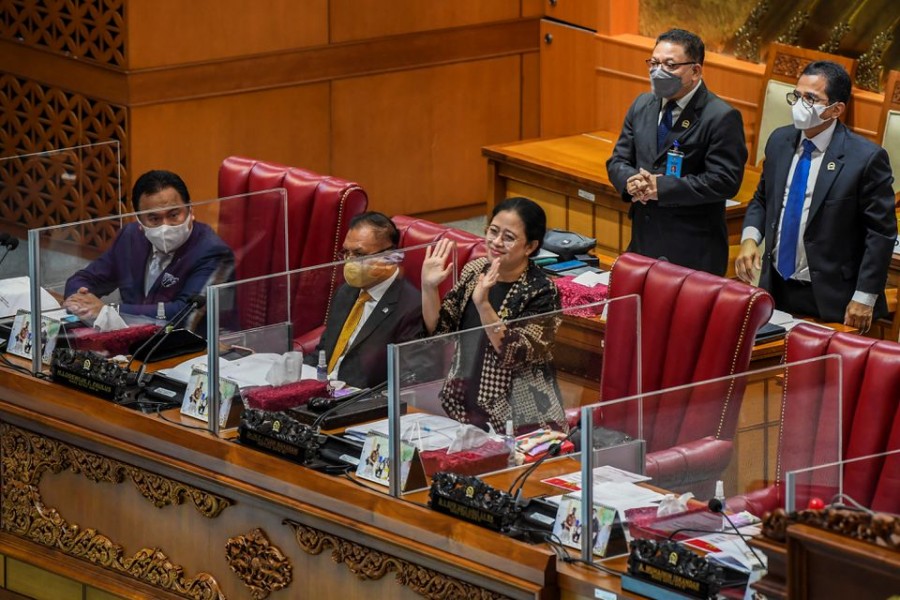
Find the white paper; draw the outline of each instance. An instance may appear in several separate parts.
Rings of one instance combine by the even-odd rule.
[[[593,500],[595,504],[602,504],[619,510],[652,505],[662,499],[663,495],[653,490],[632,483],[622,482],[605,482],[593,486]],[[572,495],[580,496],[580,492],[573,492]]]
[[[26,276],[10,278],[0,281],[0,318],[13,317],[19,309],[31,311],[30,278]],[[41,288],[41,311],[61,309],[59,302],[47,291]]]
[[[610,271],[598,273],[592,272],[586,272],[579,275],[573,279],[573,282],[588,287],[593,287],[600,284],[609,285]]]
[[[734,206],[737,206],[741,204],[740,202],[733,199],[727,199],[725,203],[726,204],[726,208]]]
[[[436,450],[448,447],[455,438],[462,424],[450,418],[422,413],[402,415],[400,426],[402,440],[416,446],[421,451]],[[345,435],[364,440],[370,432],[376,433],[385,437],[388,437],[388,421],[385,419],[380,421],[348,427]]]
[[[637,483],[650,480],[652,478],[613,467],[609,464],[604,466],[596,467],[593,472],[593,480],[595,484],[602,483]],[[558,486],[566,489],[580,490],[582,481],[581,471],[572,473],[543,480],[542,483],[546,483],[552,485],[557,485],[557,481],[566,485]]]

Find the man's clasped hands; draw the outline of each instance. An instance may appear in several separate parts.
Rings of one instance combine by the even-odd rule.
[[[628,178],[626,182],[626,190],[632,197],[632,201],[644,203],[651,200],[658,200],[657,179],[660,175],[651,173],[641,168],[638,173]]]

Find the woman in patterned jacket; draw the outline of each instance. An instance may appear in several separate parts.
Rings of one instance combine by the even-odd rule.
[[[507,199],[496,206],[485,235],[488,256],[471,261],[463,268],[458,282],[441,302],[438,287],[450,273],[452,266],[448,261],[455,242],[445,239],[427,251],[422,270],[422,302],[424,323],[430,336],[461,331],[451,366],[440,396],[443,408],[454,419],[486,428],[489,422],[498,433],[504,431],[508,420],[512,420],[517,431],[527,431],[542,426],[565,430],[566,422],[552,363],[551,351],[559,316],[533,317],[562,308],[556,286],[530,259],[540,248],[546,229],[546,217],[542,208],[531,200],[517,197]]]

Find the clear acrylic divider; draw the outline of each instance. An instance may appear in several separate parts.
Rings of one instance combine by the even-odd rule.
[[[738,528],[755,523],[766,512],[784,505],[784,474],[791,469],[830,463],[841,456],[841,357],[830,355],[603,402],[582,409],[581,422],[591,424],[583,433],[582,447],[590,445],[594,452],[583,454],[581,480],[590,482],[581,495],[592,502],[582,506],[589,531],[583,539],[598,539],[594,526],[599,521],[588,514],[588,505],[598,514],[615,515],[622,531],[603,527],[599,539],[612,533],[626,538],[691,540],[732,528],[709,502],[716,498]],[[604,560],[586,541],[581,548],[583,560]]]
[[[126,210],[123,204],[121,156],[120,143],[116,140],[0,158],[0,222],[11,225],[2,229],[22,248],[16,252],[0,245],[0,258],[9,253],[0,265],[0,279],[4,287],[15,286],[17,290],[21,283],[5,281],[14,278],[28,278],[28,269],[26,243],[27,229],[82,221],[86,223],[83,228],[69,232],[78,243],[99,245],[113,237],[116,233],[105,224],[89,221],[98,215],[119,214]],[[3,313],[0,318],[10,316]]]
[[[148,210],[29,230],[28,237],[30,292],[30,331],[41,331],[25,354],[31,358],[34,374],[47,368],[55,346],[91,351],[106,357],[139,354],[127,367],[136,368],[144,358],[162,359],[178,341],[205,351],[207,286],[235,279],[250,270],[283,271],[287,260],[286,190],[276,189],[192,203],[186,208]],[[150,242],[147,233],[155,230],[168,236],[177,230],[159,229],[164,217],[170,224],[191,224],[183,241],[168,237]],[[107,230],[110,234],[102,240],[85,232]],[[173,247],[165,256],[160,251]]]
[[[223,385],[239,390],[245,401],[248,394],[272,391],[271,397],[294,392],[289,387],[271,386],[265,377],[274,362],[287,352],[300,351],[303,355],[301,380],[317,379],[318,346],[325,329],[327,316],[335,309],[335,297],[339,298],[342,305],[352,305],[359,291],[345,283],[345,270],[366,269],[373,273],[398,266],[398,277],[406,276],[412,289],[401,291],[421,296],[413,283],[418,281],[426,251],[436,242],[369,255],[212,286],[209,290],[209,335],[212,342],[200,365],[206,374],[204,384],[209,393],[208,414],[222,414],[222,402],[228,394],[220,392]],[[359,389],[372,388],[372,394],[382,394],[388,373],[348,372],[339,363],[328,376],[342,388],[334,390],[336,397],[342,397]],[[306,420],[305,424],[325,428],[312,410],[288,411],[293,419]],[[388,315],[392,309],[386,306],[368,319],[358,335],[370,335],[373,328],[378,327],[378,317]],[[217,435],[232,435],[234,422],[224,423],[209,419],[208,429]],[[184,410],[188,414],[195,410],[186,394]],[[386,353],[386,347],[372,345],[366,351]],[[197,389],[194,381],[187,390]],[[451,261],[456,272],[454,254]],[[326,355],[326,364],[332,358]]]
[[[788,513],[809,508],[841,507],[900,515],[900,496],[897,492],[896,482],[900,480],[900,447],[881,453],[850,458],[826,464],[788,471],[785,479],[786,495],[784,508]]]
[[[517,498],[517,506],[536,506],[528,499],[562,492],[541,481],[581,471],[577,422],[580,408],[600,400],[601,370],[609,358],[603,338],[613,317],[634,327],[628,340],[618,331],[624,355],[614,359],[639,365],[639,296],[628,296],[609,301],[597,302],[390,346],[388,392],[390,399],[390,493],[421,504],[428,501],[426,490],[436,472],[465,476],[485,476],[488,484]],[[553,517],[525,507],[535,523],[552,524]],[[637,386],[637,369],[630,371],[635,381],[619,383],[627,389]],[[425,477],[411,477],[420,468]],[[559,455],[547,454],[550,449],[560,450]],[[556,510],[544,504],[541,511]]]

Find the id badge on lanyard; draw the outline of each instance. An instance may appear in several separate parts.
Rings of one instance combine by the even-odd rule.
[[[680,177],[681,173],[684,154],[679,148],[679,142],[675,141],[672,148],[667,153],[667,157],[665,173],[668,176]]]

